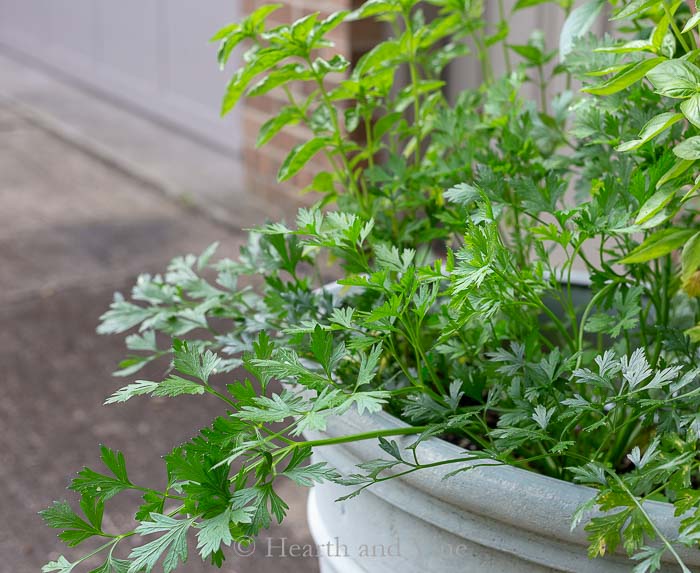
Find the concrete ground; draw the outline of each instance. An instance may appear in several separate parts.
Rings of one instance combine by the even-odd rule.
[[[44,562],[63,553],[69,558],[83,552],[65,548],[36,515],[55,499],[76,499],[66,488],[73,473],[85,465],[96,467],[100,442],[124,451],[134,482],[159,485],[165,479],[159,457],[190,436],[222,411],[218,403],[200,397],[169,400],[134,400],[121,406],[102,406],[103,399],[124,382],[109,375],[123,354],[123,339],[95,335],[98,317],[107,307],[115,290],[126,290],[139,272],[160,272],[173,255],[200,251],[214,241],[221,241],[221,253],[234,256],[244,236],[235,230],[275,212],[235,194],[227,210],[224,188],[212,186],[217,197],[208,215],[164,194],[171,188],[193,189],[195,200],[207,191],[206,178],[195,185],[192,170],[180,163],[159,179],[168,166],[166,154],[139,160],[139,153],[128,152],[128,138],[165,137],[183,158],[196,144],[164,128],[133,117],[127,119],[140,125],[141,134],[123,128],[121,145],[103,141],[110,129],[88,121],[71,123],[71,113],[99,116],[114,129],[125,112],[77,92],[71,108],[70,88],[50,77],[20,65],[0,54],[0,390],[0,573],[36,573]],[[245,573],[317,571],[312,560],[268,558],[260,548],[249,558],[229,558],[223,571]],[[305,491],[286,485],[282,494],[292,507],[287,521],[269,533],[274,538],[286,538],[288,543],[309,543],[305,514]],[[130,507],[115,505],[106,519],[115,524],[128,523]],[[202,565],[191,542],[191,559],[180,570],[193,573],[212,569]],[[226,179],[225,163],[220,156],[210,173],[215,173],[221,186]],[[213,154],[197,147],[200,173],[207,171],[201,162]],[[215,222],[211,212],[227,225]]]

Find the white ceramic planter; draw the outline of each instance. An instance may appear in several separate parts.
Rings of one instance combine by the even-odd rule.
[[[321,573],[427,573],[541,573],[545,572],[602,573],[630,572],[634,564],[623,555],[589,561],[586,552],[586,534],[582,526],[570,532],[571,516],[579,505],[592,497],[592,489],[507,466],[479,467],[445,480],[443,476],[458,466],[448,465],[418,472],[373,486],[359,496],[344,502],[334,501],[352,490],[332,483],[317,485],[310,495],[308,509],[310,527],[321,556]],[[388,456],[378,448],[376,440],[321,447],[314,454],[317,459],[326,461],[346,474],[357,472],[356,463]],[[345,415],[331,420],[325,432],[308,432],[307,439],[326,438],[406,425],[386,413],[361,416],[352,411]],[[465,455],[465,450],[441,440],[431,438],[418,447],[418,456],[421,464]],[[677,523],[670,504],[649,502],[646,507],[662,530],[672,538],[676,536]],[[700,571],[700,551],[681,551],[691,569]],[[413,437],[391,437],[402,446],[410,444]],[[670,559],[663,567],[664,573],[679,570]]]

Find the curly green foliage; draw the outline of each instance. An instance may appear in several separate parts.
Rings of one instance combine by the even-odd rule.
[[[574,10],[570,1],[555,1],[568,15],[558,56],[536,32],[525,45],[510,45],[505,12],[496,26],[482,20],[483,2],[464,0],[370,0],[354,12],[309,15],[292,24],[270,28],[266,21],[277,5],[266,6],[216,34],[222,65],[241,42],[249,47],[225,94],[224,113],[240,99],[280,90],[290,103],[261,128],[260,145],[288,126],[303,123],[312,133],[282,164],[279,179],[289,179],[325,154],[329,170],[316,172],[312,187],[324,196],[316,207],[300,210],[295,224],[270,223],[252,232],[238,259],[213,261],[216,247],[174,260],[163,275],[139,277],[128,299],[118,294],[98,329],[103,334],[125,333],[129,354],[115,374],[130,378],[149,363],[170,362],[163,378],[128,382],[106,399],[111,405],[140,397],[211,396],[223,409],[211,425],[164,457],[167,486],[157,490],[132,482],[122,453],[102,448],[104,470],[82,469],[70,487],[81,495],[81,516],[61,501],[41,514],[70,547],[97,537],[105,544],[74,563],[61,556],[43,570],[67,572],[102,550],[105,560],[99,572],[172,571],[188,557],[187,531],[195,531],[199,556],[221,566],[227,545],[243,543],[285,516],[288,507],[278,493],[280,478],[305,486],[327,481],[353,486],[348,498],[377,483],[436,465],[420,461],[416,446],[428,437],[450,435],[469,445],[463,456],[439,464],[454,464],[451,476],[479,464],[509,464],[596,488],[595,496],[572,517],[575,526],[585,519],[592,559],[622,548],[637,562],[635,572],[656,571],[665,559],[683,564],[681,546],[697,548],[700,533],[699,401],[700,241],[698,230],[694,103],[700,88],[695,32],[698,20],[679,2],[612,2],[614,22],[624,22],[614,39],[586,36],[604,2],[590,0]],[[340,56],[328,56],[334,27],[366,18],[386,21],[393,35],[351,65]],[[301,438],[352,408],[364,415],[386,410],[410,423],[407,427],[308,441]],[[309,459],[314,448],[367,439],[377,439],[387,458],[365,461],[350,477]],[[467,41],[483,70],[484,84],[447,102],[439,75],[449,62],[465,55]],[[127,491],[141,493],[134,530],[116,535],[102,530],[102,511]],[[673,503],[678,517],[678,535],[661,532],[647,510],[649,500]],[[495,77],[489,47],[500,43],[508,74]],[[551,79],[582,82],[584,95],[565,90],[552,97]],[[116,558],[124,538],[145,537],[129,554]],[[409,457],[390,437],[415,434]],[[575,278],[582,267],[591,279],[584,289]],[[324,288],[330,260],[337,285]],[[406,86],[392,86],[400,69],[408,79]],[[520,0],[516,12],[545,2]],[[525,87],[535,87],[537,103],[524,97]]]

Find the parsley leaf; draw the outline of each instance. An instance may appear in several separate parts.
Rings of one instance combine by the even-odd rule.
[[[160,537],[144,545],[134,548],[128,556],[132,562],[127,573],[136,573],[143,570],[147,573],[151,572],[159,560],[164,556],[162,565],[165,573],[171,573],[177,566],[179,562],[185,562],[188,554],[187,543],[187,532],[193,525],[196,518],[178,520],[162,514],[151,513],[150,517],[152,521],[143,522],[134,531],[140,535],[148,535],[156,533],[164,533]]]
[[[49,508],[41,511],[40,515],[49,527],[64,530],[57,536],[70,547],[75,546],[92,537],[105,535],[101,529],[102,516],[104,507],[102,502],[83,495],[80,504],[87,518],[87,522],[76,514],[66,501],[57,501]]]
[[[112,450],[105,446],[101,446],[101,459],[106,467],[112,472],[113,476],[101,474],[86,467],[78,473],[78,477],[72,481],[70,489],[90,497],[104,501],[108,500],[123,491],[134,487],[127,474],[124,457],[121,452]]]

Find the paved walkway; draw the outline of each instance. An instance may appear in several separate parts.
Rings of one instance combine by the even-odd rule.
[[[264,205],[250,203],[249,208],[225,212],[226,225],[165,195],[157,179],[151,179],[84,146],[93,136],[73,137],[61,131],[68,116],[56,117],[50,106],[41,107],[41,101],[68,88],[47,77],[33,84],[33,96],[17,103],[18,92],[8,93],[9,87],[21,85],[17,64],[0,56],[0,386],[3,395],[0,404],[0,573],[36,573],[44,562],[61,552],[72,556],[35,514],[54,499],[75,497],[65,490],[73,473],[85,464],[95,466],[100,442],[125,451],[131,472],[138,482],[161,484],[165,478],[158,457],[189,437],[221,410],[217,403],[200,398],[168,400],[135,400],[125,405],[104,407],[101,401],[122,383],[109,375],[124,352],[120,337],[99,337],[94,333],[99,315],[107,308],[114,290],[126,290],[138,272],[159,272],[173,255],[199,251],[215,240],[222,242],[222,253],[234,256],[244,235],[233,231],[265,216]],[[259,551],[251,558],[228,560],[223,571],[249,573],[316,571],[315,562],[291,559],[281,563]],[[290,519],[270,534],[297,543],[308,542],[304,505],[306,492],[287,486],[283,494],[291,503]],[[191,543],[192,558],[181,571],[196,573],[211,570],[201,564]],[[116,527],[128,523],[128,511],[117,508],[108,515]],[[154,161],[146,165],[152,174],[166,167]],[[21,74],[43,77],[23,69]]]

